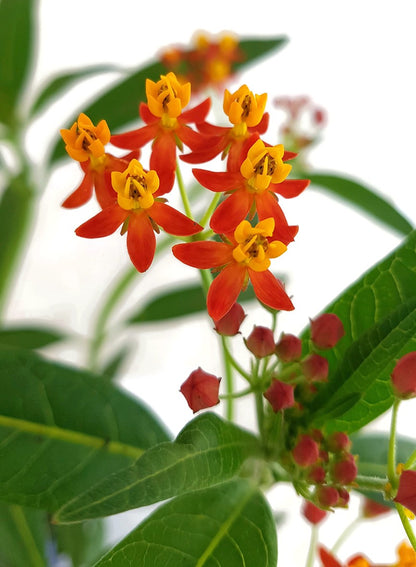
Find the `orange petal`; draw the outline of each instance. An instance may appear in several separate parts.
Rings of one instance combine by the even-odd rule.
[[[62,207],[67,208],[75,208],[80,206],[84,204],[90,200],[93,194],[93,175],[91,171],[87,170],[85,173],[80,185],[72,194],[68,196],[64,202],[62,203]]]
[[[194,167],[193,173],[198,182],[203,186],[215,192],[219,192],[228,191],[239,188],[245,181],[242,177],[240,173],[216,172],[195,168]]]
[[[199,232],[203,229],[200,225],[175,209],[164,203],[159,202],[155,202],[153,206],[148,211],[149,215],[168,233],[177,236],[187,236],[195,234]]]
[[[289,225],[275,195],[269,191],[265,191],[260,195],[256,195],[256,204],[258,216],[261,220],[272,217],[275,221],[275,228],[272,237],[275,240],[279,240],[286,245],[293,241],[298,231],[298,226],[293,226]]]
[[[130,212],[123,209],[116,203],[115,204],[104,209],[96,215],[78,227],[75,232],[79,236],[86,238],[97,238],[107,236],[115,232],[115,231],[125,220]]]
[[[176,145],[173,133],[171,132],[166,132],[156,138],[152,146],[152,151],[149,164],[151,170],[155,170],[159,177],[160,183],[157,195],[161,195],[167,193],[172,189],[175,178],[176,164]]]
[[[321,547],[319,549],[319,556],[321,561],[323,565],[323,567],[342,567],[342,565],[336,560],[332,554],[328,552],[325,548]]]
[[[232,260],[232,246],[222,242],[206,241],[202,241],[196,242],[178,244],[173,246],[172,251],[175,257],[184,263],[190,266],[201,269],[208,269],[222,266],[228,263]]]
[[[275,310],[285,310],[289,311],[295,309],[289,297],[286,293],[283,286],[279,280],[268,270],[261,272],[256,272],[248,268],[249,277],[253,286],[254,291],[257,297],[261,302]]]
[[[140,273],[145,272],[150,266],[154,257],[156,245],[156,239],[152,225],[146,213],[142,212],[131,214],[129,221],[127,233],[127,249],[131,260],[133,264]]]
[[[270,183],[269,190],[279,194],[286,198],[292,198],[297,196],[304,191],[305,188],[309,185],[310,181],[306,179],[287,179],[279,183]]]
[[[234,263],[224,268],[212,282],[207,295],[207,305],[208,313],[213,320],[218,320],[225,316],[236,302],[245,282],[246,268],[238,264]]]
[[[116,135],[111,136],[110,140],[113,145],[120,148],[134,150],[143,146],[147,143],[151,141],[156,136],[158,125],[156,124],[151,124],[132,131]]]
[[[244,220],[251,207],[254,198],[246,190],[241,190],[233,193],[224,200],[216,209],[211,217],[210,226],[217,234],[225,234],[233,232],[239,223]]]

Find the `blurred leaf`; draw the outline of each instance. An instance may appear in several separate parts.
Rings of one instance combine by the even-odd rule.
[[[395,231],[404,236],[408,235],[413,229],[412,225],[409,222],[400,212],[395,209],[393,205],[369,188],[361,183],[353,179],[338,175],[316,172],[318,173],[305,173],[304,177],[310,179],[312,188],[314,186],[324,189],[361,210],[364,214],[369,215],[387,227]]]
[[[104,367],[101,372],[101,374],[106,380],[111,381],[115,379],[120,371],[126,360],[130,355],[132,351],[132,346],[122,346],[110,359]]]
[[[312,421],[324,423],[328,431],[340,430],[349,433],[364,426],[389,408],[393,403],[395,398],[391,386],[390,375],[398,359],[409,351],[416,349],[416,297],[397,308],[360,337],[347,351],[327,386],[323,387],[312,403]],[[357,395],[357,402],[333,418],[333,411],[338,411],[344,400],[353,395]]]
[[[32,187],[26,181],[22,174],[10,180],[9,184],[1,196],[0,205],[0,310],[4,307],[8,290],[12,278],[13,271],[19,258],[29,227],[34,207],[34,192]]]
[[[163,321],[175,318],[178,318],[202,312],[206,312],[206,300],[204,294],[200,285],[192,285],[163,292],[150,300],[128,319],[127,324]],[[239,302],[249,301],[255,298],[254,290],[250,286],[239,296]]]
[[[48,80],[48,81],[43,88],[34,101],[30,110],[30,115],[32,117],[42,111],[46,105],[51,103],[61,95],[61,93],[74,85],[84,79],[90,78],[93,75],[101,73],[105,73],[121,69],[113,65],[97,65],[86,68],[58,75]]]
[[[71,559],[71,563],[72,567],[88,567],[102,555],[105,547],[105,537],[104,523],[101,519],[87,522],[70,525],[51,526],[52,530],[59,554],[63,554]]]
[[[163,565],[187,567],[201,567],[210,565],[218,567],[275,567],[277,563],[277,548],[275,524],[268,504],[259,490],[251,483],[242,479],[237,479],[218,486],[179,497],[162,506],[98,562],[94,567],[124,567],[138,564],[142,567],[159,567]]]
[[[214,485],[227,480],[238,473],[246,458],[259,452],[258,441],[253,435],[222,419],[212,413],[206,413],[199,416],[185,426],[174,442],[160,444],[146,451],[134,464],[108,477],[62,507],[54,516],[55,522],[70,522],[110,515],[147,505],[198,489]]]
[[[159,80],[161,74],[165,74],[168,70],[160,61],[153,61],[140,67],[126,78],[97,96],[92,102],[84,105],[82,111],[89,116],[94,123],[102,119],[106,120],[112,133],[119,133],[120,129],[131,123],[140,121],[138,111],[139,104],[146,101],[145,84],[146,79]],[[241,48],[246,56],[245,60],[238,64],[239,69],[253,63],[260,57],[264,56],[286,44],[287,38],[281,37],[262,39],[241,39]],[[65,155],[64,145],[60,139],[56,144],[51,155],[51,162],[55,162]],[[68,122],[67,126],[74,122],[79,113],[78,111]]]
[[[0,346],[30,349],[36,349],[44,347],[50,344],[64,340],[66,338],[64,334],[57,330],[38,327],[8,327],[0,328]]]
[[[8,502],[42,508],[52,512],[76,496],[112,473],[127,467],[147,449],[156,444],[168,440],[168,436],[158,420],[143,404],[104,380],[87,372],[44,360],[31,351],[6,350],[0,350],[0,381],[2,388],[0,399],[0,498]]]
[[[5,567],[44,567],[47,565],[46,556],[46,544],[48,532],[48,525],[45,512],[12,504],[10,505],[0,502],[0,566]]]
[[[38,4],[33,0],[1,0],[0,5],[0,121],[12,127],[16,117],[16,107],[24,88],[26,79],[31,65],[31,58],[35,50],[33,44],[34,20],[34,13]]]

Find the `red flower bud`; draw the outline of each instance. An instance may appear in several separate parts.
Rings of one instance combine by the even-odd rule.
[[[318,507],[309,501],[305,501],[302,508],[302,513],[306,520],[307,520],[312,524],[317,524],[321,522],[326,516],[327,512]]]
[[[311,469],[308,474],[308,480],[316,484],[322,484],[324,481],[326,476],[326,472],[324,468],[322,466],[318,465],[314,465]]]
[[[246,316],[244,311],[241,305],[236,302],[232,307],[220,320],[214,321],[215,325],[215,329],[218,334],[225,336],[235,336],[239,331],[241,325],[243,321]]]
[[[416,351],[412,351],[400,358],[397,363],[391,375],[391,377],[393,388],[397,396],[404,399],[416,396]]]
[[[311,331],[311,339],[315,346],[321,349],[326,349],[334,347],[343,336],[344,336],[345,332],[342,322],[337,315],[330,313],[325,313],[310,321]]]
[[[337,506],[342,507],[347,507],[350,499],[350,495],[348,491],[344,488],[340,487],[342,488],[338,488],[339,499],[338,500]]]
[[[293,406],[295,402],[294,397],[294,386],[280,381],[276,379],[273,379],[271,384],[264,394],[264,397],[268,400],[271,405],[273,410],[275,413],[279,411]]]
[[[302,371],[307,380],[314,381],[326,381],[328,376],[329,368],[327,359],[316,353],[312,353],[302,361],[301,365],[302,367]]]
[[[186,399],[189,406],[193,411],[194,413],[200,410],[214,406],[219,403],[219,386],[221,378],[217,378],[217,377],[204,371],[199,367],[197,370],[193,371],[187,379],[182,385],[180,390]]]
[[[318,460],[319,456],[319,447],[317,443],[311,437],[307,435],[303,435],[298,442],[292,451],[293,458],[298,465],[302,467],[307,467],[312,465]]]
[[[339,453],[343,451],[348,451],[351,446],[351,441],[347,434],[343,432],[334,432],[328,436],[327,441],[328,450],[334,453]]]
[[[282,362],[290,362],[296,360],[300,358],[302,353],[302,342],[299,338],[292,334],[282,334],[280,339],[275,348],[275,352]]]
[[[354,456],[349,453],[346,457],[341,460],[335,462],[332,467],[332,477],[335,482],[340,484],[347,485],[352,483],[355,479],[358,471]]]
[[[404,470],[401,474],[399,480],[399,485],[397,494],[393,501],[401,504],[415,514],[416,514],[416,470]]]
[[[365,518],[370,518],[378,516],[392,511],[392,508],[384,504],[375,501],[371,499],[366,497],[363,504],[362,511],[362,516]]]
[[[334,506],[338,503],[339,495],[338,490],[334,487],[326,485],[324,486],[320,486],[317,488],[316,495],[318,505],[324,508],[330,508]]]
[[[275,343],[273,333],[271,329],[265,327],[259,326],[254,326],[253,330],[247,339],[245,339],[245,343],[248,349],[258,358],[262,358],[270,355],[274,353],[275,349]]]

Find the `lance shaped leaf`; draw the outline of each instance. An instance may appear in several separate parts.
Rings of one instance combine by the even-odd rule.
[[[106,516],[153,503],[201,488],[208,487],[225,481],[237,474],[246,458],[259,452],[258,440],[251,434],[211,413],[204,413],[186,425],[174,442],[160,444],[148,450],[131,466],[107,477],[101,482],[64,505],[55,515],[55,522],[73,522],[95,517]]]
[[[98,562],[94,567],[159,567],[163,565],[167,567],[243,567],[275,567],[277,563],[277,548],[275,523],[269,507],[261,492],[249,481],[242,479],[235,479],[220,485],[176,498],[161,507],[155,512]]]
[[[0,472],[0,498],[8,502],[45,509],[52,513],[75,495],[83,492],[106,476],[129,465],[148,448],[169,438],[159,421],[141,402],[99,377],[86,372],[44,360],[32,351],[0,350],[0,381],[2,385],[2,394],[0,398],[0,457],[2,465]]]

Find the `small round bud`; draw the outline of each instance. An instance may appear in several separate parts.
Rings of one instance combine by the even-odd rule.
[[[334,487],[327,485],[323,486],[319,486],[316,491],[316,495],[317,501],[318,506],[322,506],[324,508],[330,508],[334,506],[338,503],[339,497],[338,490]]]
[[[392,384],[395,392],[398,397],[404,399],[410,398],[416,396],[416,351],[412,351],[400,358],[397,363],[391,375]]]
[[[321,509],[311,502],[309,501],[305,501],[302,508],[302,514],[310,523],[315,525],[320,523],[327,515],[327,511]]]
[[[270,355],[274,353],[275,349],[275,343],[272,329],[260,326],[254,326],[252,331],[245,341],[247,348],[258,358],[262,358]]]
[[[344,335],[345,331],[342,322],[337,315],[330,313],[325,313],[310,321],[311,333],[311,340],[317,348],[324,349],[333,348]]]
[[[334,432],[328,436],[327,441],[327,446],[330,452],[337,453],[349,450],[351,446],[351,441],[347,434],[343,432]]]
[[[294,397],[294,386],[283,382],[273,378],[271,385],[264,393],[264,397],[268,400],[271,405],[273,410],[275,413],[279,411],[293,406],[295,402]]]
[[[322,466],[318,465],[313,465],[311,469],[308,474],[308,480],[313,483],[317,484],[321,484],[325,481],[326,473],[325,469]]]
[[[355,479],[358,471],[355,459],[352,454],[348,454],[347,457],[339,461],[335,461],[332,467],[332,477],[335,482],[340,484],[347,485],[352,483]]]
[[[303,374],[307,380],[312,381],[319,382],[326,381],[328,376],[329,368],[327,359],[316,353],[312,353],[303,360],[301,364]]]
[[[220,320],[214,321],[215,325],[215,329],[217,333],[223,336],[235,336],[239,331],[241,325],[243,321],[246,316],[244,311],[241,305],[236,302],[227,313]]]
[[[299,466],[303,467],[307,467],[315,464],[319,457],[319,447],[315,440],[308,435],[302,435],[301,437],[292,451],[292,455],[294,460]]]
[[[282,334],[280,339],[276,345],[275,351],[277,355],[282,362],[289,362],[297,360],[301,357],[302,351],[302,342],[299,338],[292,334]]]
[[[198,368],[197,370],[193,371],[187,379],[182,385],[180,389],[188,404],[194,413],[202,409],[213,407],[219,403],[219,385],[221,379]]]

